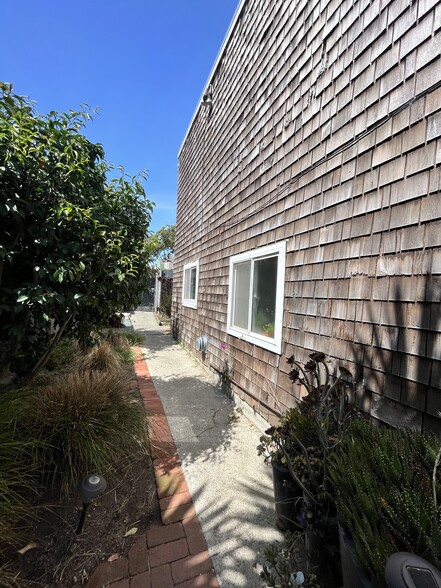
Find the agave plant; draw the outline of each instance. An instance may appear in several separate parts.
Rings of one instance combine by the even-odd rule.
[[[358,562],[377,587],[385,586],[384,570],[387,558],[396,551],[407,551],[415,553],[439,568],[441,564],[441,514],[440,501],[441,483],[438,466],[441,453],[439,440],[432,436],[406,430],[376,428],[363,420],[352,424],[344,440],[334,455],[330,473],[335,486],[339,520],[352,536]]]

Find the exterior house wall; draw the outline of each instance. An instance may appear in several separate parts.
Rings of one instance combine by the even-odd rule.
[[[359,400],[362,409],[384,422],[434,430],[440,430],[441,390],[441,87],[441,0],[360,0],[243,0],[206,88],[213,104],[199,104],[179,153],[177,226],[174,269],[173,326],[180,340],[212,370],[227,375],[233,390],[269,422],[275,422],[279,413],[294,403],[299,391],[289,382],[286,356],[293,354],[301,362],[313,351],[323,351],[352,370],[366,388]],[[232,255],[286,240],[286,259],[282,349],[281,356],[226,333],[230,259]],[[182,306],[183,265],[199,260],[197,309]],[[195,342],[199,335],[208,335],[207,353],[196,353]]]

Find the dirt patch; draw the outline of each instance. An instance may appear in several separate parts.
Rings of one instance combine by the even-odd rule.
[[[119,477],[109,481],[106,492],[88,507],[87,514],[82,534],[76,534],[82,508],[81,499],[78,494],[72,494],[66,501],[56,501],[50,496],[43,497],[43,503],[48,505],[39,522],[28,525],[25,532],[27,541],[36,543],[37,547],[28,551],[23,555],[11,551],[7,554],[15,571],[19,572],[24,586],[55,588],[77,588],[86,584],[89,577],[100,562],[108,560],[114,554],[126,555],[137,537],[153,526],[161,526],[161,521],[153,468],[149,457],[145,456],[128,466],[122,467]],[[136,527],[136,534],[125,537],[127,531]]]

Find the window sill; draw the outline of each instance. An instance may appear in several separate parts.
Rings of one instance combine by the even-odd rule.
[[[185,299],[183,300],[182,301],[182,305],[189,308],[196,309],[197,307],[197,300]]]
[[[227,333],[239,339],[241,339],[279,355],[281,354],[281,341],[277,341],[276,339],[272,338],[244,332],[233,328],[228,326]]]

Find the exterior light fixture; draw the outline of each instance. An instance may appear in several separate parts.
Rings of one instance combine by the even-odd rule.
[[[207,89],[207,90],[204,94],[202,100],[202,105],[206,107],[207,107],[209,113],[211,113],[212,107],[213,107],[212,90],[212,86],[210,85]]]
[[[441,572],[428,562],[422,558],[413,554],[405,552],[398,552],[391,555],[387,561],[385,574],[389,588],[441,588]]]
[[[105,491],[107,483],[103,476],[95,473],[87,476],[80,482],[79,492],[83,502],[83,506],[80,519],[76,533],[78,535],[82,533],[82,531],[86,515],[87,508],[92,501]]]

